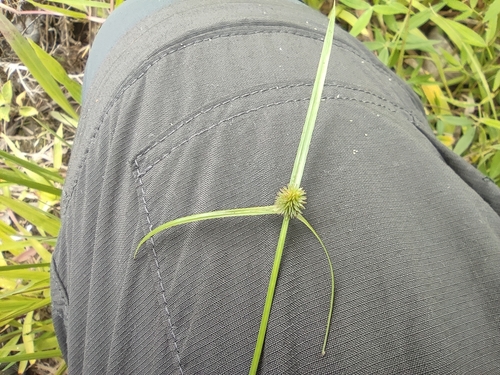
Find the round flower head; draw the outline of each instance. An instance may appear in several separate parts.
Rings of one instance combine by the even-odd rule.
[[[297,187],[290,184],[280,189],[278,193],[275,201],[275,205],[278,213],[290,218],[294,218],[300,214],[301,214],[303,209],[306,202],[306,193],[301,187]]]

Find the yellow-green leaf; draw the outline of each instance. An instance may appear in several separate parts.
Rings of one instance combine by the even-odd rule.
[[[486,22],[490,22],[496,19],[497,17],[500,13],[500,0],[495,0],[489,5],[488,9],[485,13],[484,20]]]
[[[16,334],[12,335],[12,339],[11,337],[8,342],[1,344],[3,345],[0,349],[0,357],[4,357],[8,355],[11,351],[13,351],[17,344],[21,336],[21,334],[16,332]]]
[[[35,352],[37,353],[25,354],[21,354],[10,356],[0,358],[0,363],[5,363],[18,362],[23,360],[40,359],[59,357],[63,354],[61,352],[58,348],[54,350],[42,351]]]
[[[351,26],[355,26],[354,25],[357,21],[357,19],[354,15],[347,11],[343,9],[339,13],[336,17],[338,19],[340,19],[346,22]]]
[[[468,149],[474,138],[476,128],[473,126],[471,126],[458,141],[455,146],[453,150],[456,154],[461,155]]]
[[[38,268],[34,269],[19,269],[15,270],[4,267],[0,267],[0,277],[7,279],[17,280],[19,279],[39,281],[48,281],[50,277],[48,272],[42,270],[38,270]]]
[[[64,179],[57,173],[50,170],[46,168],[43,168],[33,163],[10,154],[4,151],[0,151],[0,158],[2,158],[11,161],[20,166],[43,177],[48,180],[57,182],[62,183],[64,182]]]
[[[44,280],[40,281],[32,281],[27,284],[20,287],[7,290],[0,294],[0,299],[4,300],[8,297],[12,296],[25,294],[42,292],[48,290],[50,286],[50,277],[48,277]],[[43,273],[49,275],[48,271]],[[19,279],[15,280],[18,281]]]
[[[449,134],[444,134],[442,135],[438,135],[437,137],[440,141],[443,144],[447,147],[451,149],[454,142],[455,141],[453,136]]]
[[[373,13],[373,8],[368,8],[358,19],[351,30],[350,29],[350,33],[352,36],[356,36],[362,32],[366,27],[370,21]]]
[[[22,106],[17,110],[19,110],[19,114],[24,117],[28,117],[35,116],[39,113],[38,112],[34,107],[28,106]]]
[[[34,77],[40,84],[51,98],[55,100],[69,115],[75,119],[79,117],[64,95],[58,85],[38,57],[28,42],[10,21],[2,14],[0,14],[0,31],[3,35],[5,39],[20,59],[26,66]]]
[[[478,120],[479,122],[491,127],[495,128],[500,129],[500,121],[498,120],[487,118],[479,118]]]
[[[85,8],[88,7],[98,8],[109,9],[109,2],[102,2],[86,0],[51,0],[51,2],[58,3],[70,6],[85,12]]]
[[[52,117],[63,124],[67,125],[71,127],[77,128],[78,122],[76,118],[76,120],[70,117],[69,117],[63,113],[55,111],[51,111],[50,114]]]
[[[3,326],[8,323],[13,319],[17,318],[31,311],[50,305],[52,299],[48,298],[28,298],[23,296],[21,300],[14,300],[10,299],[1,301],[3,302],[0,305],[1,314],[0,315],[0,326]]]
[[[376,13],[384,15],[405,14],[408,12],[408,8],[403,5],[403,4],[395,2],[392,3],[383,5],[375,5],[374,4],[373,9]]]
[[[431,19],[440,27],[457,46],[461,49],[463,48],[464,42],[470,45],[481,47],[487,47],[486,43],[482,37],[478,35],[475,31],[455,21],[442,17],[438,15],[434,15]]]
[[[26,354],[32,354],[35,352],[34,341],[34,336],[32,332],[33,316],[34,312],[30,310],[26,315],[24,319],[22,333],[22,337]],[[35,361],[30,359],[30,364],[33,365]]]
[[[47,184],[36,182],[31,179],[19,177],[16,173],[5,169],[0,169],[0,178],[6,181],[11,183],[28,187],[34,189],[47,192],[48,193],[53,194],[60,197],[62,193],[61,189],[52,186]]]
[[[13,94],[12,88],[12,84],[10,80],[3,85],[1,90],[1,94],[6,103],[11,103]]]
[[[444,1],[449,8],[454,9],[460,11],[472,11],[472,9],[468,6],[464,2],[456,0],[444,0]]]
[[[438,84],[433,84],[429,85],[422,85],[421,87],[429,103],[432,107],[435,114],[440,115],[450,115],[451,111],[447,101],[444,94]]]
[[[24,202],[14,199],[3,196],[0,196],[0,203],[8,207],[13,211],[30,222],[34,225],[40,230],[48,233],[53,236],[57,236],[60,228],[60,222],[58,218],[53,215],[43,211]]]
[[[492,91],[496,91],[500,86],[500,68],[495,75],[494,83],[493,84]]]
[[[370,4],[368,2],[361,0],[341,0],[341,3],[345,5],[350,8],[358,10],[364,10],[370,8]]]
[[[320,9],[322,5],[324,2],[324,0],[305,0],[305,3],[311,7],[315,9]]]
[[[62,157],[63,153],[62,149],[63,141],[62,142],[63,136],[63,125],[61,124],[58,129],[56,135],[58,136],[54,139],[53,154],[53,165],[54,169],[59,170],[62,166]]]
[[[9,121],[10,121],[10,105],[5,105],[1,107],[0,108],[0,120]]]
[[[495,154],[492,159],[491,162],[488,174],[491,179],[495,179],[496,177],[500,176],[500,151],[496,151]]]
[[[85,13],[73,11],[60,7],[53,6],[51,5],[41,4],[34,1],[28,0],[27,0],[28,2],[37,7],[54,13],[60,15],[78,19],[85,19],[88,17]]]
[[[73,98],[80,104],[82,103],[81,90],[81,85],[70,78],[60,63],[41,48],[35,43],[31,40],[28,40],[31,46],[37,55],[40,60],[44,65],[50,73],[54,79],[63,85],[68,91]]]
[[[432,10],[433,9],[427,8],[426,9],[419,12],[411,17],[410,17],[408,25],[408,30],[416,29],[427,22],[431,17],[433,15]]]

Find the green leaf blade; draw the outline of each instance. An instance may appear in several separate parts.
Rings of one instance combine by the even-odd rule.
[[[81,85],[71,79],[66,72],[59,62],[51,56],[30,39],[28,41],[38,57],[50,73],[54,79],[65,87],[76,102],[81,105],[82,103]]]
[[[333,42],[335,22],[335,7],[331,11],[331,16],[325,37],[316,77],[303,130],[297,152],[290,180],[290,185],[300,187],[307,157],[321,99],[329,61]]]
[[[200,221],[233,217],[266,215],[273,214],[277,214],[275,206],[261,206],[259,207],[242,208],[223,210],[215,211],[191,215],[176,219],[163,224],[150,231],[147,235],[142,238],[138,245],[134,254],[134,258],[135,258],[141,246],[147,241],[155,235],[170,228],[181,225]]]
[[[62,190],[54,187],[50,185],[39,183],[27,178],[18,177],[16,174],[11,171],[5,170],[0,169],[0,178],[10,183],[25,186],[37,190],[49,193],[60,197],[62,193]]]
[[[44,66],[29,43],[8,19],[2,14],[0,14],[0,31],[17,55],[26,66],[35,79],[38,81],[50,97],[54,99],[69,115],[75,119],[79,118],[77,114],[66,98],[58,85]]]
[[[0,150],[0,157],[10,161],[30,171],[39,175],[48,180],[57,182],[62,183],[64,182],[64,178],[57,173],[41,167],[36,164],[23,159],[19,158],[4,151]]]
[[[326,256],[329,267],[331,282],[331,292],[329,312],[327,320],[326,329],[322,349],[321,353],[323,357],[326,352],[326,347],[330,330],[331,323],[331,319],[333,314],[334,300],[335,285],[334,280],[334,272],[332,262],[325,245],[317,233],[307,220],[301,215],[296,216],[314,235],[321,245],[323,249]]]
[[[8,207],[13,211],[24,218],[29,221],[39,229],[45,231],[53,236],[57,236],[60,228],[60,220],[56,217],[38,208],[32,206],[22,201],[21,201],[3,196],[0,196],[0,203]]]
[[[471,144],[473,140],[475,135],[476,129],[474,126],[471,126],[458,141],[455,146],[453,150],[456,154],[461,155],[468,149]]]

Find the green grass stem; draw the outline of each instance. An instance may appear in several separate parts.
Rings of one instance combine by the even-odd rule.
[[[321,98],[333,41],[335,21],[335,6],[332,10],[325,38],[310,102],[296,156],[290,180],[289,186],[299,188],[301,184],[303,174],[312,136]],[[289,218],[286,215],[283,220],[272,271],[270,279],[256,345],[249,374],[256,374],[262,351],[274,295],[281,262],[281,257],[283,250],[289,222]],[[330,319],[329,317],[325,343],[328,334]],[[317,236],[316,231],[312,232]],[[322,354],[325,350],[323,346]]]
[[[319,63],[316,77],[313,88],[310,102],[303,129],[290,179],[290,186],[300,187],[307,157],[314,129],[318,111],[321,99],[325,80],[334,36],[335,14],[335,5],[331,12],[329,24],[327,30]]]
[[[270,278],[264,307],[257,339],[250,369],[249,374],[256,374],[258,369],[259,364],[265,338],[269,318],[274,296],[280,266],[290,218],[285,216],[283,220],[272,269]]]

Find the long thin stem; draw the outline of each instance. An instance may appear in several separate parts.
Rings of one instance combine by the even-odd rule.
[[[290,179],[289,187],[297,194],[301,190],[300,186],[320,103],[334,35],[335,6],[333,7],[324,42],[316,77],[308,110]],[[280,233],[270,278],[253,358],[249,373],[256,374],[258,369],[266,334],[280,267],[285,242],[290,219],[294,216],[285,212]],[[134,256],[135,257],[141,245],[156,234],[167,229],[175,226],[197,221],[238,216],[249,216],[279,213],[278,206],[268,206],[216,211],[192,215],[176,219],[158,226],[142,238],[136,249]],[[322,351],[324,355],[332,315],[334,291],[333,270],[330,258],[323,243],[315,231],[300,214],[299,219],[312,231],[323,247],[329,263],[332,282],[332,291],[330,305],[330,311]],[[294,203],[295,208],[303,207],[305,200],[301,201],[301,195],[291,194],[292,199],[297,199]]]
[[[258,336],[250,369],[249,374],[256,374],[259,364],[262,351],[272,304],[278,275],[288,227],[290,219],[288,217],[284,217],[279,237],[272,270],[270,278],[263,312]]]
[[[331,49],[333,42],[335,18],[335,5],[332,10],[330,19],[325,38],[314,85],[310,102],[295,160],[290,180],[290,185],[298,187],[300,186],[314,128],[321,99],[329,61],[330,57]]]
[[[308,110],[291,175],[289,186],[300,187],[301,182],[314,127],[321,98],[332,45],[333,44],[335,13],[335,7],[334,5],[326,33],[316,77]],[[258,367],[266,333],[276,285],[279,272],[282,254],[289,222],[289,217],[285,216],[283,220],[272,271],[270,279],[256,345],[249,374],[256,374]],[[329,328],[330,318],[327,323]]]

